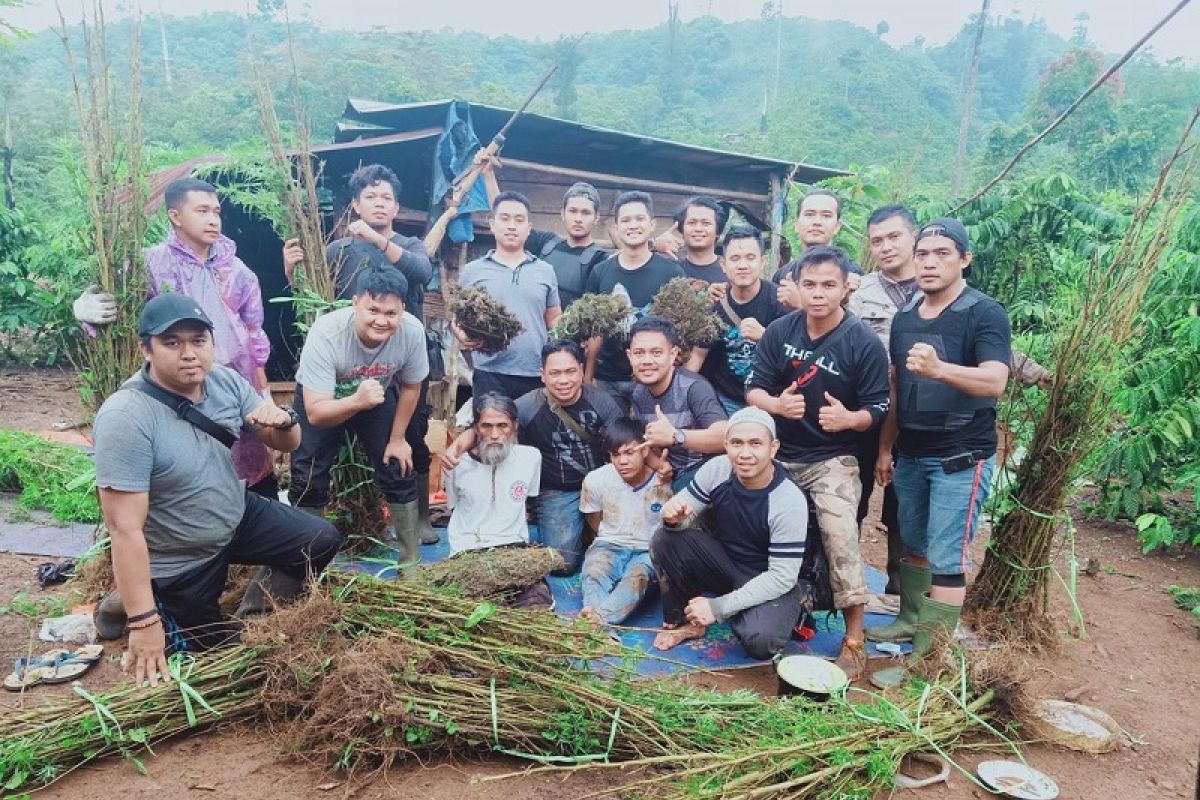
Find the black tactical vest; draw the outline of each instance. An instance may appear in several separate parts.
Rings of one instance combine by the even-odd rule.
[[[589,245],[581,254],[575,255],[559,246],[566,240],[556,236],[547,242],[538,257],[551,264],[557,277],[561,307],[565,309],[571,303],[578,299],[584,292],[584,287],[594,259],[603,250],[596,244]]]
[[[954,431],[966,426],[980,409],[996,408],[996,398],[971,396],[945,383],[913,374],[906,367],[906,355],[916,343],[925,343],[933,346],[939,358],[944,362],[971,367],[978,366],[974,356],[974,326],[971,322],[972,308],[988,296],[968,286],[959,297],[935,320],[922,320],[916,311],[924,296],[919,295],[894,317],[890,337],[896,384],[896,410],[900,428],[927,431]]]

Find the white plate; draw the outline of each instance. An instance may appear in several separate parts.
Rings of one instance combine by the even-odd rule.
[[[821,694],[832,694],[845,688],[850,682],[845,672],[835,664],[818,657],[805,655],[793,655],[782,658],[777,665],[777,673],[783,681],[800,690]]]
[[[987,787],[996,793],[1021,800],[1053,800],[1059,796],[1059,787],[1050,777],[1032,768],[1018,762],[1003,760],[982,761],[977,768],[977,773]]]

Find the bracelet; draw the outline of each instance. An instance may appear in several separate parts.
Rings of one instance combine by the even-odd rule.
[[[152,608],[151,610],[135,615],[127,617],[127,623],[134,623],[142,621],[158,615],[158,608]]]
[[[161,623],[161,618],[157,617],[143,623],[135,625],[127,625],[126,628],[130,631],[135,631],[149,628]]]

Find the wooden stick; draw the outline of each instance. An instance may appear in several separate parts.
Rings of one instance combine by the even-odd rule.
[[[1092,94],[1126,63],[1130,60],[1143,45],[1185,7],[1189,4],[1192,0],[1181,0],[1178,4],[1149,31],[1144,35],[1107,70],[1102,74],[1052,122],[1034,138],[1021,147],[1003,169],[982,188],[969,198],[956,206],[949,212],[950,217],[957,214],[961,209],[985,195],[1006,177],[1021,159],[1056,128]]]

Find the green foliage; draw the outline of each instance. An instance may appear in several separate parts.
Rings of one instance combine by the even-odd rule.
[[[1176,585],[1168,586],[1167,591],[1172,597],[1178,607],[1190,613],[1195,626],[1200,630],[1200,588],[1194,587],[1184,587]]]
[[[46,440],[29,433],[0,429],[0,490],[21,492],[19,500],[23,507],[49,510],[57,520],[64,522],[95,522],[101,518],[94,486],[95,480],[94,466],[87,454],[76,448]]]
[[[1138,321],[1143,333],[1137,346],[1130,350],[1128,371],[1116,399],[1117,424],[1100,458],[1097,473],[1101,479],[1099,511],[1107,517],[1136,519],[1138,535],[1146,550],[1178,544],[1200,545],[1200,422],[1200,207],[1193,207],[1180,221],[1163,268],[1153,282]]]

